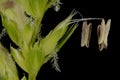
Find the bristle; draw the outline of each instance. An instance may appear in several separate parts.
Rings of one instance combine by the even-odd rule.
[[[6,33],[6,29],[5,28],[3,29],[2,30],[0,34],[0,39],[1,41],[2,37],[4,37]]]
[[[57,54],[55,54],[52,59],[51,61],[53,69],[54,67],[56,71],[61,72],[58,62],[58,58],[59,59]]]

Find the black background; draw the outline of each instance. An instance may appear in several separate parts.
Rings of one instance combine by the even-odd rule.
[[[60,66],[61,72],[58,72],[54,70],[51,66],[51,63],[49,62],[42,66],[41,71],[40,69],[39,73],[37,77],[37,80],[70,80],[68,79],[75,80],[88,80],[93,79],[97,80],[99,79],[101,80],[110,78],[109,79],[115,80],[115,78],[119,79],[119,73],[120,75],[119,68],[119,62],[120,64],[119,57],[120,57],[119,54],[120,54],[119,49],[119,41],[118,39],[120,34],[119,33],[118,25],[119,21],[119,17],[118,12],[119,11],[117,3],[118,2],[99,0],[95,0],[97,1],[91,0],[66,0],[62,0],[61,2],[63,3],[59,12],[55,12],[53,9],[49,9],[45,14],[44,18],[42,22],[43,23],[42,34],[44,36],[52,29],[61,21],[67,17],[72,11],[74,9],[78,10],[83,16],[85,18],[92,17],[101,18],[105,18],[106,22],[109,18],[112,19],[111,27],[108,39],[108,47],[107,49],[102,51],[102,52],[99,51],[97,41],[97,35],[96,28],[97,30],[97,25],[100,24],[100,21],[89,21],[93,23],[92,35],[91,36],[90,46],[88,49],[83,47],[84,48],[80,47],[81,39],[81,30],[82,22],[79,23],[79,27],[76,29],[74,33],[71,37],[58,53],[59,58],[59,62],[58,62]],[[5,46],[9,46],[9,44],[11,41],[5,36],[2,40]],[[23,72],[24,73],[18,66],[18,68],[20,71],[20,77],[23,76]],[[82,18],[78,15],[75,17],[80,18]]]

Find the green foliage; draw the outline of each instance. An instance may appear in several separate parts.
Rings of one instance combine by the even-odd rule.
[[[48,35],[41,39],[38,39],[39,33],[42,26],[42,25],[41,21],[44,16],[44,15],[48,8],[53,7],[55,7],[57,11],[60,6],[59,4],[61,4],[59,0],[16,0],[8,1],[10,0],[0,0],[0,12],[2,19],[2,23],[7,32],[7,33],[12,41],[18,46],[19,46],[19,49],[13,48],[15,47],[10,46],[10,54],[1,44],[0,47],[0,78],[3,80],[19,80],[17,73],[17,70],[15,66],[14,62],[12,58],[13,57],[15,61],[24,71],[28,73],[28,79],[29,80],[35,80],[38,73],[42,65],[44,64],[54,56],[62,47],[72,34],[78,26],[76,22],[72,19],[73,17],[76,13],[75,12],[71,13],[68,17],[57,25],[54,29],[50,31]],[[27,80],[27,78],[25,76],[20,80]],[[9,54],[10,55],[11,53],[12,57],[7,55]],[[30,17],[26,16],[29,15],[30,15]]]
[[[19,80],[17,69],[15,64],[13,60],[11,55],[10,54],[7,50],[7,49],[3,47],[1,43],[0,44],[0,80]]]

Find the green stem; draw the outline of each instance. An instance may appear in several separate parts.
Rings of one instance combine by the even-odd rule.
[[[28,80],[36,80],[36,75],[30,74],[28,76]]]

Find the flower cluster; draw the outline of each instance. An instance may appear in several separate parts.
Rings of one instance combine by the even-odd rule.
[[[2,23],[6,31],[10,38],[19,48],[17,48],[17,49],[12,46],[10,46],[10,53],[14,59],[17,64],[27,73],[28,73],[28,80],[35,80],[38,73],[42,65],[46,63],[49,60],[55,56],[56,54],[61,48],[69,38],[77,27],[78,25],[77,23],[73,22],[73,16],[77,13],[73,11],[68,17],[57,25],[56,26],[53,30],[50,31],[48,35],[40,39],[39,40],[38,36],[42,36],[38,33],[41,31],[42,24],[41,21],[43,19],[44,15],[48,8],[53,7],[57,9],[59,7],[60,9],[60,5],[58,5],[62,3],[58,0],[34,0],[36,1],[30,0],[0,0],[0,14],[2,19]],[[25,75],[22,79],[26,79]],[[12,79],[17,80],[19,79],[10,78]],[[0,68],[1,69],[2,65],[1,63]],[[56,69],[60,71],[57,67]],[[13,72],[15,73],[14,70]],[[1,51],[0,53],[1,55]],[[16,74],[15,76],[17,76]],[[9,80],[8,78],[7,80]],[[3,59],[2,60],[3,62]],[[1,72],[2,74],[2,71]]]
[[[42,25],[42,20],[46,11],[50,8],[53,7],[57,12],[60,8],[61,3],[60,0],[0,0],[0,13],[2,21],[2,24],[5,29],[1,32],[5,33],[6,30],[6,32],[9,36],[12,41],[19,47],[17,48],[16,48],[11,45],[10,47],[10,51],[8,51],[1,43],[0,46],[0,80],[20,80],[18,76],[18,74],[15,63],[16,62],[20,68],[24,70],[28,75],[28,79],[25,75],[21,80],[36,80],[36,77],[42,65],[49,61],[53,57],[52,61],[54,66],[56,70],[60,71],[57,61],[58,58],[56,54],[62,47],[70,37],[73,33],[77,27],[79,21],[89,20],[91,20],[91,18],[84,19],[73,19],[74,15],[77,13],[74,9],[73,11],[67,18],[62,21],[52,30],[46,36],[42,37],[41,37],[40,33]],[[107,48],[107,39],[110,27],[111,22],[110,18],[107,23],[106,25],[104,20],[103,18],[101,23],[98,27],[98,39],[99,49],[102,50],[103,48]],[[81,44],[82,48],[84,46],[89,47],[90,37],[91,35],[92,25],[90,22],[88,25],[86,21],[84,23],[83,21],[82,32]],[[3,34],[0,34],[0,40],[3,36]]]

